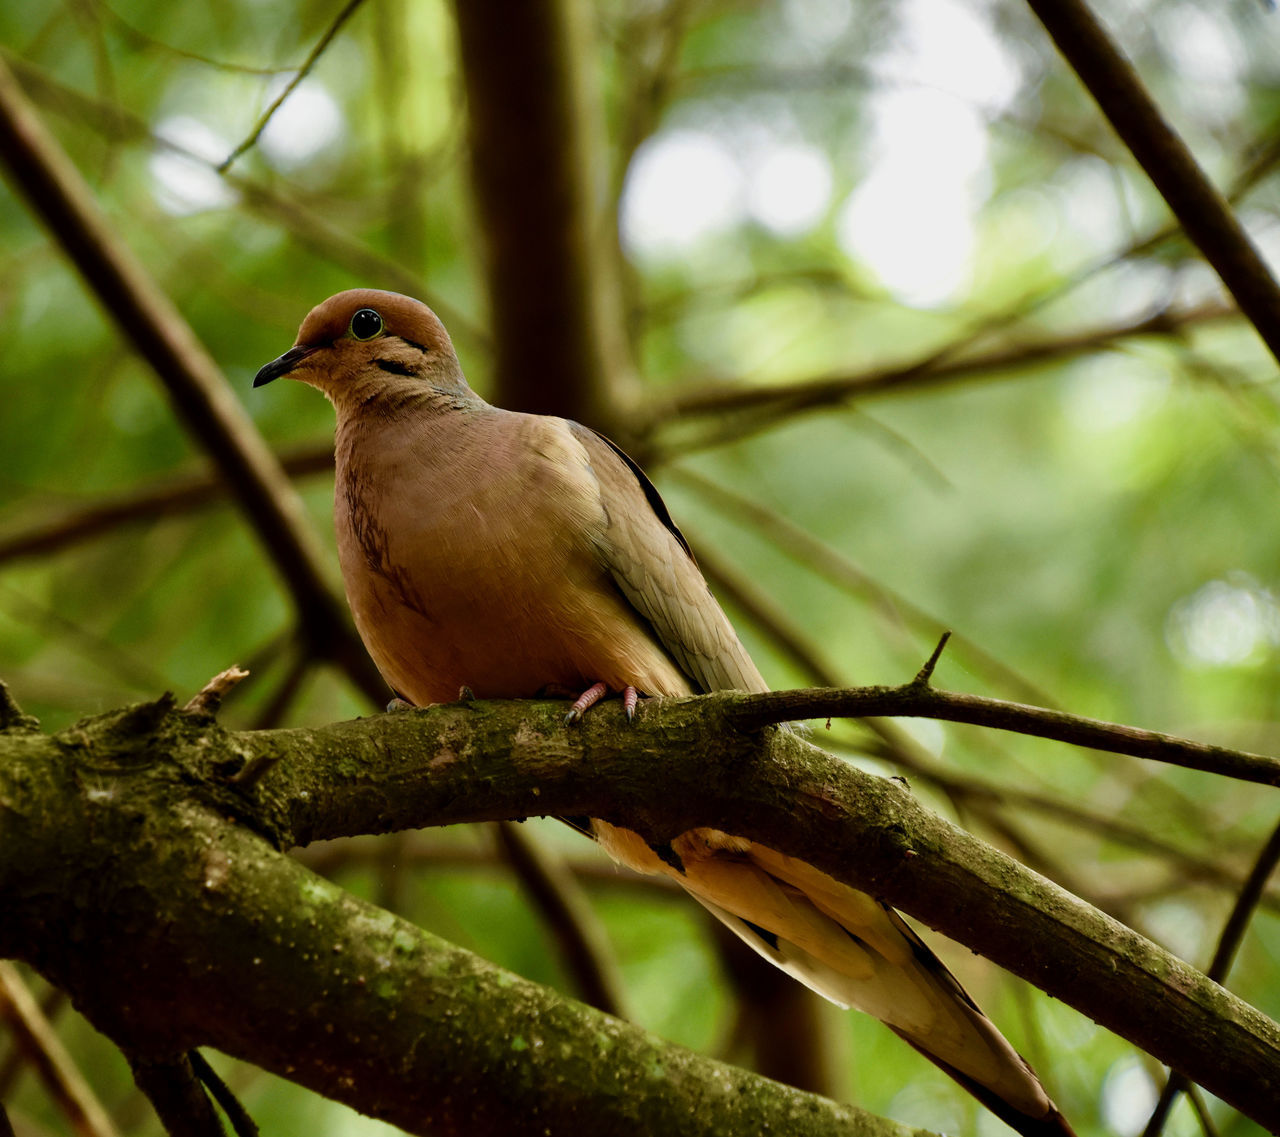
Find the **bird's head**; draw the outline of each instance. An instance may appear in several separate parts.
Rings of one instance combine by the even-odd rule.
[[[434,313],[423,303],[402,294],[370,289],[352,289],[337,294],[314,307],[302,323],[294,347],[259,370],[252,385],[257,388],[285,375],[312,385],[324,393],[339,411],[387,399],[419,396],[426,388],[448,396],[474,397],[467,386],[448,333]]]

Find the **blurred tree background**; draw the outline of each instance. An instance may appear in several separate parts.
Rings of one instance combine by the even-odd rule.
[[[296,384],[251,392],[254,371],[287,348],[309,307],[343,287],[388,287],[426,299],[449,325],[472,385],[497,403],[570,414],[610,433],[647,466],[773,686],[904,682],[951,627],[938,684],[1274,753],[1280,638],[1276,364],[1020,0],[605,0],[572,8],[550,82],[509,91],[540,45],[511,36],[502,5],[389,0],[174,5],[145,0],[10,0],[0,8],[0,53],[129,246],[207,346],[270,445],[289,462],[339,588],[329,520],[331,408]],[[254,672],[223,711],[230,726],[314,724],[371,712],[373,704],[299,632],[290,591],[151,371],[16,192],[0,194],[0,676],[46,729],[169,689],[184,698],[233,661]],[[903,774],[930,805],[1203,969],[1277,812],[1274,796],[1208,775],[929,721],[904,721],[899,745],[839,722],[819,740],[878,772]],[[547,822],[523,827],[570,866],[603,924],[633,1018],[672,1040],[785,1075],[768,1043],[799,1020],[807,1039],[796,1080],[900,1120],[958,1133],[1005,1131],[940,1074],[872,1020],[772,990],[683,896],[615,871],[585,842]],[[1263,251],[1280,255],[1280,15],[1260,0],[1201,7],[1182,0],[1105,0],[1095,7]],[[299,854],[344,885],[521,974],[576,993],[548,922],[489,828],[336,843]],[[961,950],[940,949],[984,1009],[1032,1062],[1080,1134],[1142,1132],[1166,1073],[1135,1048]],[[271,1137],[392,1132],[323,1099],[213,1056]],[[85,1076],[125,1133],[159,1132],[113,1048],[29,975]],[[1227,984],[1267,1014],[1280,1015],[1280,890],[1266,889]],[[0,1090],[21,1135],[74,1132],[13,1048],[0,1045]],[[1179,1100],[1165,1133],[1260,1132],[1219,1102]]]

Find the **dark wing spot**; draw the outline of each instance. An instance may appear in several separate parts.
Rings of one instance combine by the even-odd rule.
[[[956,979],[932,950],[902,918],[899,914],[881,900],[881,905],[906,939],[917,962],[937,979],[940,983],[974,1011],[981,1015],[981,1010]]]
[[[685,871],[683,863],[678,854],[670,843],[657,844],[650,842],[649,847],[659,859],[683,875]]]
[[[743,918],[742,923],[748,928],[774,951],[778,950],[779,939],[777,935]]]
[[[659,492],[638,464],[634,461],[619,447],[604,435],[591,431],[611,448],[625,463],[637,479],[651,508],[662,523],[674,536],[691,560],[695,560],[687,542],[675,524]]]

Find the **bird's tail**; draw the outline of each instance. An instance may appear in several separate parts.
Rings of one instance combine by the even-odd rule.
[[[656,855],[634,834],[596,823],[597,837],[620,861],[671,876],[753,949],[816,992],[841,1006],[857,1008],[880,1019],[1024,1137],[1074,1137],[1072,1130],[1051,1101],[1034,1072],[980,1010],[938,958],[892,909],[805,863],[762,846],[712,830],[695,830],[677,839],[670,850]]]

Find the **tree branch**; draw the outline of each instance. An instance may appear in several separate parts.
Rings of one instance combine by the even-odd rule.
[[[323,557],[300,500],[213,361],[188,324],[108,224],[86,183],[39,119],[6,65],[0,60],[0,155],[16,186],[79,271],[91,291],[162,381],[188,430],[213,458],[286,584],[316,651],[340,664],[376,702],[385,696],[386,686],[378,676],[356,636],[344,606],[327,585]]]
[[[228,156],[217,168],[218,173],[225,174],[236,159],[254,146],[276,112],[302,81],[306,78],[343,25],[364,0],[348,0],[321,36],[295,74],[263,113],[246,138],[232,150]]]
[[[380,1115],[412,1129],[444,1111],[482,1119],[475,1133],[501,1130],[493,1111],[510,1107],[563,1121],[567,1098],[599,1091],[602,1110],[631,1109],[610,1095],[653,1092],[654,1040],[516,980],[355,900],[280,857],[251,828],[281,847],[323,837],[545,813],[600,816],[660,843],[699,825],[720,828],[799,857],[925,921],[1128,1038],[1263,1124],[1280,1127],[1280,1027],[1187,965],[920,806],[900,784],[863,773],[815,749],[791,731],[737,732],[730,722],[750,697],[729,693],[692,699],[649,700],[626,729],[606,709],[568,730],[559,702],[463,703],[313,729],[230,733],[163,700],[87,720],[53,737],[19,732],[0,736],[0,798],[6,809],[4,857],[0,858],[0,953],[27,959],[72,994],[96,1025],[136,1054],[166,1059],[205,1043],[326,1090],[361,1107],[396,1096]],[[686,1092],[707,1100],[689,1079],[723,1077],[689,1055],[664,1066],[661,1111]],[[818,1106],[767,1093],[737,1071],[726,1078],[759,1109],[812,1113]],[[230,780],[239,768],[266,763],[271,768],[249,793]],[[336,1039],[316,1028],[316,1007],[335,1028]],[[493,1094],[493,1076],[511,1084],[512,1098]],[[145,959],[149,984],[127,981]],[[351,1075],[352,1087],[334,1076],[335,1063]],[[290,991],[292,1009],[280,1010],[280,991]],[[521,1038],[529,1050],[513,1055],[512,1038]]]
[[[296,732],[226,734],[206,716],[184,714],[165,699],[82,722],[57,736],[0,735],[0,790],[6,821],[0,856],[0,953],[24,957],[72,995],[89,1019],[133,1056],[135,1066],[167,1068],[196,1045],[211,1045],[418,1134],[507,1134],[529,1130],[574,1137],[586,1131],[705,1137],[735,1132],[907,1137],[911,1130],[703,1058],[504,971],[328,884],[255,832],[273,833],[275,806],[261,813],[225,779],[243,760],[270,755]],[[365,723],[420,733],[425,720],[403,713]],[[507,708],[509,721],[528,709],[520,704]],[[562,717],[563,707],[538,704],[544,712]]]
[[[133,524],[150,523],[161,517],[183,516],[200,509],[226,503],[227,487],[214,468],[200,472],[173,471],[158,481],[146,483],[79,508],[71,508],[62,514],[0,536],[0,563],[59,552]],[[333,471],[333,449],[331,441],[298,450],[279,456],[280,465],[290,477],[299,478]]]
[[[1060,51],[1155,186],[1187,234],[1210,263],[1276,359],[1280,361],[1280,291],[1265,262],[1226,201],[1198,165],[1190,150],[1163,116],[1138,75],[1083,0],[1027,0]]]
[[[596,169],[602,149],[596,137],[600,115],[583,44],[591,14],[583,0],[556,0],[530,5],[511,5],[498,0],[460,0],[454,5],[469,114],[473,185],[479,217],[478,234],[486,250],[486,278],[492,314],[497,401],[507,409],[566,415],[605,430],[613,427],[614,408],[607,387],[630,376],[631,367],[623,337],[615,265],[600,250],[609,237]]]
[[[933,718],[988,727],[1057,740],[1075,745],[1157,761],[1267,785],[1280,785],[1280,759],[1188,740],[1157,732],[1088,718],[1059,711],[932,688],[919,682],[895,687],[840,688],[769,692],[742,696],[734,705],[726,707],[726,719],[738,730],[755,730],[774,723],[833,717],[897,716]]]
[[[689,379],[666,401],[655,400],[644,410],[646,430],[667,425],[671,421],[752,411],[761,412],[763,422],[778,415],[818,409],[859,398],[905,388],[925,388],[1007,374],[1055,360],[1066,359],[1115,346],[1121,340],[1145,336],[1174,334],[1186,326],[1230,318],[1234,310],[1217,303],[1207,303],[1179,311],[1163,310],[1123,323],[1074,333],[1040,337],[1020,343],[961,355],[977,335],[967,334],[918,360],[880,367],[850,375],[839,375],[772,384],[745,384],[739,381]],[[978,328],[978,336],[989,329]]]
[[[222,177],[241,197],[242,203],[250,212],[284,229],[295,241],[351,274],[417,297],[429,304],[446,323],[455,344],[468,343],[474,351],[488,351],[488,336],[465,313],[429,287],[423,277],[344,232],[326,218],[297,199],[286,197],[259,181],[230,172]],[[94,130],[109,140],[148,146],[182,155],[186,159],[216,172],[216,163],[153,132],[148,121],[113,103],[94,98],[64,84],[21,57],[5,51],[0,44],[0,60],[8,64],[31,99],[46,110]]]
[[[899,785],[861,773],[814,750],[789,731],[740,736],[728,726],[733,707],[748,697],[721,694],[696,700],[653,700],[643,705],[634,731],[620,731],[601,715],[570,734],[556,716],[558,706],[531,704],[470,704],[397,717],[398,722],[341,724],[323,731],[272,732],[268,752],[291,757],[272,771],[266,785],[289,818],[285,828],[302,838],[423,823],[508,816],[536,801],[538,812],[598,815],[661,842],[699,824],[723,828],[805,859],[902,909],[987,956],[1133,1041],[1251,1115],[1280,1125],[1280,1028],[1178,960],[923,809]],[[327,772],[322,786],[300,775],[306,754]],[[329,777],[341,757],[345,773]],[[507,714],[521,707],[516,725]]]
[[[1215,953],[1207,972],[1208,976],[1220,982],[1224,981],[1251,919],[1262,899],[1266,883],[1280,862],[1280,825],[1276,825],[1260,852],[1223,928]],[[1144,1129],[1142,1137],[1159,1137],[1176,1097],[1192,1087],[1185,1075],[1176,1071],[1171,1073],[1162,1090],[1152,1115]]]
[[[16,1045],[39,1076],[50,1095],[81,1137],[119,1137],[119,1132],[68,1053],[15,967],[7,961],[0,960],[0,1020],[7,1025]]]

